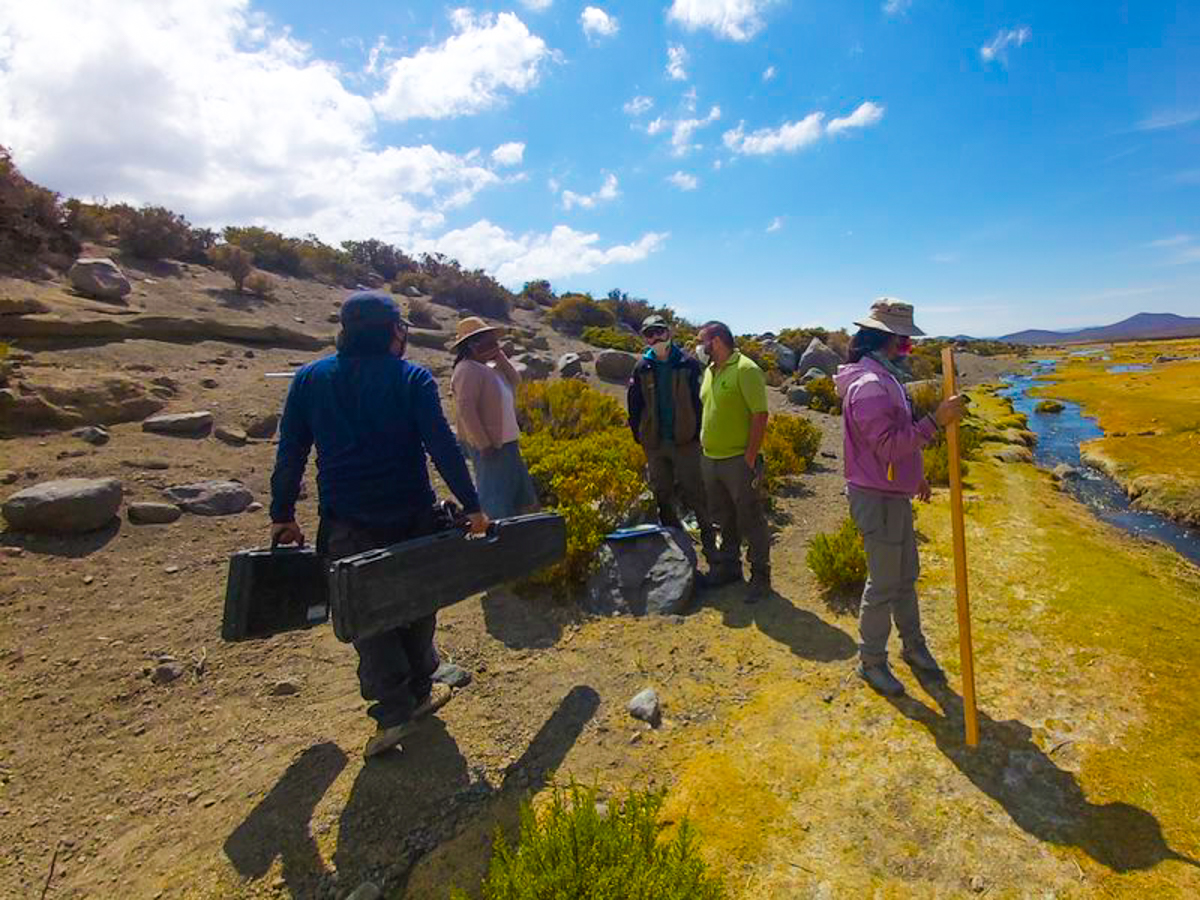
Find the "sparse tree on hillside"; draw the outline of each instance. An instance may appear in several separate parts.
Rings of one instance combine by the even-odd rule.
[[[253,270],[254,255],[237,245],[227,243],[216,246],[209,251],[209,259],[214,267],[226,273],[233,280],[235,289],[239,294],[243,292],[245,280]]]

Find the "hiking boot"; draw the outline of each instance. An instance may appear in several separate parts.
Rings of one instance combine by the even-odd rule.
[[[920,678],[924,678],[931,681],[946,682],[945,674],[924,643],[910,648],[906,646],[902,652],[902,657]]]
[[[402,752],[401,740],[408,733],[411,723],[406,722],[398,725],[387,727],[378,727],[376,732],[368,741],[363,752],[364,758],[369,759],[393,749]]]
[[[433,682],[429,696],[417,706],[412,715],[412,719],[416,720],[424,718],[446,705],[453,696],[453,689],[448,685],[441,682]]]
[[[753,573],[749,583],[749,588],[745,598],[745,603],[756,603],[767,598],[772,594],[772,590],[769,571],[765,572],[757,572]]]
[[[886,662],[871,664],[860,664],[857,671],[858,675],[873,689],[884,696],[897,697],[905,695],[905,689],[903,685],[892,673]]]

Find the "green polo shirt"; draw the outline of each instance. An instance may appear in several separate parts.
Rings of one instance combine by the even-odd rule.
[[[718,371],[711,362],[705,369],[700,391],[702,404],[701,444],[705,455],[710,458],[725,459],[744,454],[748,443],[751,415],[768,412],[766,383],[764,373],[749,357],[735,351]]]

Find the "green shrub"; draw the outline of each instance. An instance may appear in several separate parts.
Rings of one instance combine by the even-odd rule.
[[[508,319],[511,307],[511,293],[482,270],[469,271],[460,269],[457,262],[442,267],[433,277],[430,291],[434,302],[492,318]]]
[[[944,431],[939,433],[937,438],[922,450],[924,475],[930,486],[949,486],[949,464],[948,445]],[[983,441],[982,434],[976,427],[968,424],[961,424],[959,430],[960,472],[965,478],[969,470],[968,460],[976,457]]]
[[[754,361],[765,374],[778,369],[774,352],[768,349],[760,342],[754,339],[742,337],[737,340],[737,350]]]
[[[256,271],[250,274],[245,280],[245,289],[254,295],[266,299],[274,298],[276,284],[274,280],[265,273]]]
[[[83,240],[98,241],[108,236],[115,229],[104,205],[88,203],[73,198],[66,201],[66,225],[71,232]]]
[[[1063,412],[1065,408],[1064,404],[1058,400],[1050,399],[1046,399],[1039,402],[1035,408],[1036,412],[1042,414],[1055,414]]]
[[[28,180],[19,172],[7,149],[0,145],[0,266],[16,271],[27,270],[44,252],[63,257],[66,264],[73,262],[81,244],[67,226],[67,213],[61,205],[57,194]]]
[[[192,249],[191,238],[192,229],[186,219],[162,207],[147,206],[137,210],[124,205],[117,207],[117,231],[118,243],[122,251],[138,258],[152,260],[183,257]]]
[[[531,300],[538,306],[553,307],[558,301],[549,281],[543,280],[537,280],[525,283],[521,295]]]
[[[644,343],[634,336],[610,327],[589,326],[583,329],[582,338],[586,343],[596,347],[621,350],[635,353],[643,349]]]
[[[326,245],[313,235],[303,239],[289,237],[257,226],[243,227],[228,226],[223,230],[225,242],[239,246],[253,254],[257,266],[266,270],[296,277],[318,278],[345,287],[353,287],[368,277],[368,267],[354,260],[345,250]]]
[[[616,322],[623,323],[636,330],[640,330],[641,324],[650,315],[663,312],[651,305],[648,301],[638,298],[632,298],[626,293],[618,289],[614,289],[608,293],[605,299],[598,302],[612,314]]]
[[[427,328],[438,328],[438,322],[434,314],[432,305],[423,299],[415,297],[409,300],[406,318],[416,327]]]
[[[808,404],[810,408],[816,411],[837,415],[841,415],[842,403],[842,398],[838,395],[832,378],[827,376],[815,379],[806,385],[809,396]]]
[[[607,814],[599,812],[595,791],[572,784],[569,788],[556,787],[544,808],[536,812],[528,801],[522,805],[519,842],[515,848],[498,832],[489,872],[481,887],[481,900],[530,900],[534,898],[586,900],[723,900],[726,894],[719,880],[709,873],[699,854],[696,839],[685,817],[671,839],[663,839],[664,824],[661,812],[664,796],[662,791],[631,791],[622,799],[609,802]],[[464,893],[456,891],[451,897],[466,900]]]
[[[222,244],[212,248],[207,255],[211,265],[229,275],[238,293],[242,293],[247,278],[253,270],[253,256],[247,251],[235,245],[229,244]]]
[[[821,438],[820,430],[804,417],[786,414],[778,414],[770,417],[762,448],[765,464],[765,488],[768,496],[773,496],[784,480],[804,473],[811,465],[819,449]]]
[[[568,379],[555,381],[525,381],[518,390],[517,403],[517,415],[522,432],[526,434],[548,433],[556,439],[575,439],[619,426],[626,427],[627,414],[618,401],[578,380]]]
[[[429,296],[433,291],[433,279],[425,273],[419,272],[403,272],[392,282],[391,289],[393,293],[408,295],[410,288],[414,288],[422,295]]]
[[[581,294],[566,294],[549,310],[548,319],[552,327],[569,334],[581,334],[586,327],[593,326],[604,328],[612,327],[615,323],[615,318],[610,311],[587,295]]]
[[[354,241],[343,241],[341,246],[353,263],[378,274],[387,281],[393,281],[401,272],[417,270],[417,263],[401,251],[389,244],[373,238],[368,240]]]
[[[919,419],[934,412],[942,401],[942,393],[936,385],[931,383],[927,383],[916,386],[909,392],[912,402],[914,418]]]
[[[868,573],[866,557],[861,535],[851,518],[846,518],[837,531],[830,533],[818,533],[809,542],[805,562],[824,591],[842,591],[860,589],[865,583]]]

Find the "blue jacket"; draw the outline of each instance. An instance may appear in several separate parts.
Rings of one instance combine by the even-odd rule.
[[[316,445],[320,515],[365,524],[382,524],[402,518],[415,509],[430,508],[436,501],[427,469],[426,452],[467,514],[479,511],[479,501],[459,445],[444,416],[434,378],[427,369],[390,355],[344,357],[336,353],[298,369],[285,402],[272,485],[271,521],[291,522],[311,446]]]

